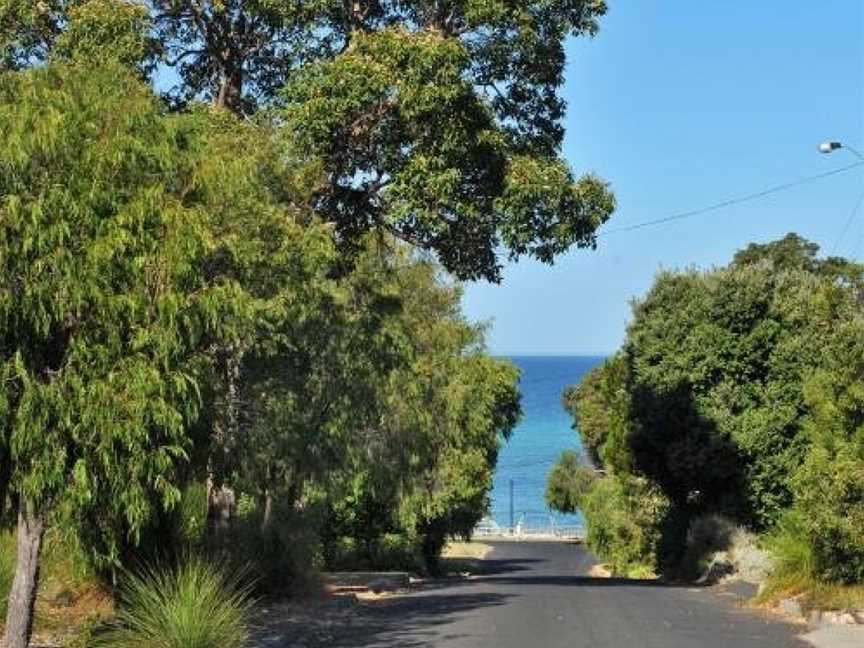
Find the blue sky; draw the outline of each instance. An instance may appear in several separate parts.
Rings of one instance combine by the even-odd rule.
[[[577,172],[594,171],[610,182],[618,200],[618,210],[604,230],[608,230],[704,206],[855,162],[847,151],[820,156],[816,146],[827,137],[842,140],[864,152],[864,4],[859,0],[771,0],[767,1],[609,0],[610,9],[595,40],[577,39],[570,44],[565,96],[569,104],[564,155]],[[863,167],[745,204],[656,227],[601,236],[597,251],[576,250],[560,258],[553,267],[526,260],[507,267],[502,285],[474,284],[466,285],[465,310],[471,319],[493,321],[488,340],[491,352],[502,354],[605,354],[620,346],[630,311],[629,300],[645,293],[658,269],[725,264],[736,250],[753,241],[768,241],[794,231],[822,245],[824,251],[864,258],[864,209],[840,241],[840,234],[864,188]]]

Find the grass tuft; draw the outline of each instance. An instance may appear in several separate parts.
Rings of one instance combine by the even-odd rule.
[[[128,575],[121,586],[119,606],[116,623],[94,641],[95,648],[242,648],[249,641],[249,623],[253,602],[250,595],[250,587],[242,583],[242,577],[228,577],[221,570],[202,559],[193,557],[174,568],[159,566],[146,569],[140,573]]]

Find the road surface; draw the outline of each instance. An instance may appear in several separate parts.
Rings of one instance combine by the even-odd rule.
[[[732,593],[716,587],[707,588],[665,585],[654,582],[585,577],[594,561],[582,546],[560,543],[500,542],[487,559],[488,573],[470,579],[439,583],[412,593],[357,606],[345,612],[338,620],[322,621],[320,625],[301,623],[284,625],[260,645],[342,648],[482,648],[788,648],[808,645],[796,638],[805,629],[739,606]]]

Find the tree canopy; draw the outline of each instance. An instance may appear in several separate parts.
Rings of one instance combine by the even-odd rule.
[[[635,303],[623,350],[592,371],[564,397],[588,451],[629,493],[638,494],[631,477],[646,478],[670,501],[667,519],[645,522],[667,535],[679,535],[661,547],[679,554],[665,557],[679,560],[689,519],[705,513],[722,513],[756,530],[773,529],[792,508],[804,511],[805,528],[823,577],[851,581],[860,578],[860,543],[852,539],[862,528],[854,513],[844,517],[840,510],[856,511],[861,495],[853,484],[861,466],[855,439],[861,424],[856,360],[861,340],[860,265],[843,258],[820,258],[817,245],[792,233],[779,241],[751,245],[736,254],[730,266],[703,271],[665,271],[659,274],[647,295]],[[559,472],[573,473],[574,467],[561,463],[553,474],[563,484]],[[609,522],[596,518],[610,513],[594,508],[596,524]],[[656,554],[641,558],[656,565]]]
[[[578,178],[560,156],[565,103],[558,93],[563,82],[565,38],[595,34],[606,7],[601,0],[516,3],[505,0],[488,1],[336,2],[274,2],[263,0],[161,0],[144,4],[129,0],[56,0],[36,6],[10,0],[0,14],[8,68],[75,54],[96,62],[107,51],[157,80],[176,79],[167,95],[177,108],[201,99],[244,115],[266,108],[279,109],[287,147],[322,164],[323,176],[314,193],[318,215],[336,224],[341,252],[360,250],[365,232],[383,231],[435,253],[443,265],[458,278],[500,280],[501,253],[515,259],[527,254],[548,263],[572,246],[594,247],[596,230],[612,213],[615,202],[606,184],[591,173]]]
[[[484,352],[482,328],[461,317],[459,279],[500,281],[503,260],[531,256],[547,264],[572,247],[592,247],[615,202],[607,184],[591,173],[579,176],[562,160],[564,40],[593,35],[606,8],[602,0],[277,2],[269,0],[0,0],[0,128],[6,138],[0,165],[0,524],[18,515],[19,552],[6,636],[10,648],[22,648],[30,631],[42,534],[62,517],[103,568],[143,557],[137,544],[164,530],[182,546],[212,541],[226,551],[225,535],[204,534],[201,522],[180,519],[205,499],[244,511],[225,533],[239,533],[258,515],[261,523],[243,547],[296,555],[284,527],[272,522],[275,508],[326,544],[330,529],[356,535],[355,512],[379,511],[369,542],[394,535],[422,553],[432,568],[447,536],[468,533],[486,511],[497,454],[519,417],[518,371]]]

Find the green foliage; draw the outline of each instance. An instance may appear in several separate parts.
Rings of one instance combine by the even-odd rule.
[[[268,152],[266,130],[223,115],[165,115],[152,93],[121,68],[87,69],[74,66],[52,66],[0,79],[0,122],[9,140],[0,157],[0,216],[0,371],[6,379],[0,427],[13,465],[12,482],[19,495],[49,508],[61,494],[80,505],[86,531],[99,536],[105,558],[116,561],[124,538],[134,538],[156,509],[180,503],[178,464],[190,460],[202,394],[209,379],[212,346],[251,335],[292,314],[298,286],[325,269],[331,257],[327,233],[313,224],[298,224],[299,209],[287,204],[289,188],[274,181],[289,174]],[[247,137],[259,139],[260,147],[240,145]]]
[[[578,385],[567,388],[563,396],[564,407],[573,416],[573,425],[593,463],[601,465],[609,471],[624,473],[630,471],[630,398],[628,390],[628,364],[623,354],[619,353],[606,360],[599,366],[589,371]]]
[[[613,201],[604,184],[591,176],[577,182],[561,160],[535,154],[534,149],[518,147],[496,120],[495,112],[470,78],[473,63],[471,46],[436,31],[411,31],[395,28],[354,35],[350,48],[338,56],[300,69],[285,89],[285,116],[290,136],[301,148],[321,157],[330,178],[328,188],[320,196],[322,210],[333,217],[343,237],[351,241],[368,229],[368,222],[384,228],[417,245],[435,250],[444,266],[460,278],[499,279],[500,268],[495,249],[505,245],[513,259],[527,253],[547,262],[574,244],[593,245],[593,232],[613,210]]]
[[[766,537],[767,545],[772,555],[772,576],[776,579],[795,577],[812,578],[816,573],[816,561],[812,544],[808,538],[808,524],[801,511],[793,508],[784,513],[779,522]]]
[[[395,570],[415,572],[421,572],[424,567],[420,544],[417,537],[406,533],[386,533],[369,540],[360,540],[346,535],[333,541],[326,548],[327,555],[326,559],[328,568],[336,571],[367,570]]]
[[[188,547],[198,546],[203,540],[206,529],[208,510],[207,489],[205,484],[200,482],[191,482],[183,488],[179,504],[176,508],[176,520],[172,526],[176,529],[182,544]]]
[[[810,410],[805,425],[813,442],[806,459],[794,478],[795,506],[800,522],[797,528],[801,540],[809,544],[812,557],[810,574],[818,579],[831,582],[856,583],[864,582],[864,320],[860,314],[855,321],[839,326],[832,346],[827,349],[828,361],[825,367],[813,373],[805,384],[805,397]]]
[[[293,503],[284,498],[279,498],[274,502],[269,523],[264,525],[263,508],[256,506],[233,518],[231,524],[215,533],[206,534],[202,543],[195,548],[211,562],[222,566],[231,573],[240,572],[247,574],[256,594],[274,598],[284,597],[314,589],[317,584],[316,571],[323,566],[321,539],[318,532],[321,526],[320,511],[315,505],[301,511],[296,510]]]
[[[789,233],[782,239],[764,244],[753,243],[736,253],[733,261],[733,265],[768,264],[776,273],[792,270],[802,270],[843,282],[860,290],[864,285],[864,265],[841,257],[818,258],[819,246],[793,233]]]
[[[585,501],[582,506],[589,524],[604,531],[593,543],[612,556],[612,541],[634,535],[620,520],[628,508],[625,496],[640,497],[639,479],[658,486],[670,507],[661,528],[661,540],[648,543],[659,567],[666,569],[691,561],[686,538],[690,522],[718,512],[758,531],[778,526],[773,544],[783,572],[799,561],[801,577],[833,582],[860,582],[864,576],[864,490],[864,382],[864,327],[861,322],[861,266],[840,258],[819,259],[817,246],[792,233],[778,242],[751,245],[737,254],[731,266],[707,271],[662,272],[645,298],[636,302],[624,349],[564,395],[589,454],[618,480],[603,486],[607,501]]]
[[[658,556],[661,552],[664,528],[670,511],[670,503],[660,490],[645,479],[633,477],[606,477],[596,481],[582,500],[581,507],[587,523],[587,543],[592,552],[608,564],[612,571],[617,574],[629,575],[635,572],[657,572],[659,567]]]
[[[607,8],[604,0],[535,1],[517,4],[502,0],[385,3],[375,0],[288,3],[271,0],[51,0],[35,3],[18,0],[1,0],[0,19],[3,67],[17,70],[48,59],[74,59],[91,66],[110,59],[178,82],[167,94],[174,108],[185,109],[201,98],[239,114],[251,115],[261,108],[279,108],[291,158],[313,158],[323,166],[314,201],[321,217],[337,225],[342,252],[356,252],[368,231],[387,232],[435,253],[447,269],[459,277],[500,280],[502,250],[513,259],[528,254],[548,263],[573,245],[593,247],[596,230],[614,210],[614,200],[605,183],[589,174],[577,179],[560,156],[565,102],[559,95],[565,63],[564,42],[568,36],[594,35]]]
[[[327,557],[332,561],[345,537],[356,540],[360,553],[371,553],[386,533],[418,539],[432,567],[447,536],[468,534],[487,511],[492,475],[501,443],[508,435],[520,414],[516,370],[511,364],[487,357],[482,351],[482,330],[466,322],[459,311],[460,289],[445,278],[435,264],[397,254],[395,272],[376,263],[375,281],[400,305],[390,325],[392,334],[400,341],[402,357],[377,387],[377,417],[374,427],[356,432],[359,446],[348,445],[345,470],[309,494],[321,500],[328,511],[323,531]],[[357,272],[364,272],[365,262],[359,264]]]
[[[358,542],[372,564],[415,561],[419,550],[431,565],[449,535],[467,535],[486,511],[497,454],[519,417],[518,371],[484,353],[482,328],[466,322],[459,311],[460,290],[450,277],[500,279],[500,253],[549,261],[572,246],[590,246],[615,204],[606,184],[590,174],[578,179],[560,157],[564,42],[568,36],[593,35],[606,8],[602,0],[552,2],[353,2],[50,0],[38,3],[0,0],[0,124],[5,140],[0,156],[0,478],[0,505],[13,501],[49,520],[62,517],[101,569],[195,545],[238,561],[245,552],[259,574],[291,579],[320,561],[321,545],[346,537]],[[214,542],[204,523],[204,479],[248,495],[242,516]],[[169,109],[141,80],[157,69],[177,72]],[[202,97],[224,112],[195,105]],[[441,265],[415,253],[433,251]]]
[[[68,12],[66,27],[55,42],[52,53],[55,57],[76,60],[91,66],[105,65],[110,62],[116,62],[131,69],[141,67],[151,54],[152,44],[149,37],[150,16],[146,5],[138,0],[84,0],[73,5]]]
[[[115,627],[93,639],[93,645],[105,648],[242,648],[247,645],[252,602],[248,586],[243,584],[242,576],[228,576],[214,565],[197,558],[190,558],[176,567],[157,566],[145,569],[139,574],[127,574],[120,586],[120,601]]]
[[[599,476],[591,467],[585,465],[579,454],[573,451],[563,451],[547,477],[547,484],[545,494],[545,499],[548,506],[555,510],[566,513],[573,513],[581,509],[583,501]]]
[[[634,423],[630,444],[636,468],[658,482],[679,506],[696,504],[703,509],[729,512],[758,527],[770,526],[792,502],[789,478],[803,460],[808,438],[803,430],[803,383],[806,375],[821,364],[823,353],[813,339],[829,340],[838,321],[848,319],[855,311],[853,294],[827,279],[803,270],[775,271],[772,266],[750,264],[707,272],[665,273],[659,276],[648,296],[636,305],[626,347],[630,365],[631,410]]]
[[[804,270],[810,272],[815,272],[821,263],[817,257],[819,250],[819,245],[806,240],[795,233],[789,233],[782,239],[765,244],[751,243],[744,249],[735,253],[733,263],[737,265],[743,265],[767,262],[777,272],[792,270]]]
[[[0,531],[0,618],[5,619],[7,611],[8,594],[12,584],[14,573],[16,550],[14,538],[11,532],[5,531]]]
[[[45,60],[58,34],[61,30],[65,12],[66,0],[0,0],[0,73],[10,70],[17,70]]]
[[[177,491],[171,482],[171,466],[189,450],[183,425],[195,415],[194,371],[196,343],[208,332],[221,299],[226,297],[223,287],[208,288],[195,274],[196,264],[205,261],[208,247],[207,233],[195,209],[185,208],[177,199],[184,179],[190,179],[184,140],[189,138],[189,124],[183,120],[164,121],[150,92],[119,69],[99,71],[54,67],[17,75],[4,75],[0,81],[0,123],[9,140],[0,157],[0,250],[0,355],[3,373],[9,377],[3,429],[8,429],[15,487],[22,497],[46,506],[61,493],[86,503],[99,492],[114,491],[111,507],[122,512],[133,531],[146,519],[150,503],[147,491],[154,488],[166,505],[176,501]]]
[[[572,0],[550,3],[533,1],[517,5],[501,0],[475,0],[435,3],[425,0],[392,3],[364,0],[350,4],[329,0],[287,3],[270,0],[243,2],[235,0],[159,0],[152,3],[158,29],[157,36],[182,81],[174,92],[185,101],[197,96],[220,99],[223,81],[230,80],[231,89],[223,99],[234,110],[251,110],[271,100],[288,81],[294,68],[308,61],[332,58],[349,49],[358,36],[395,26],[411,32],[436,34],[469,47],[472,58],[471,83],[485,90],[503,122],[507,122],[514,136],[529,145],[542,145],[548,153],[560,145],[563,102],[555,92],[563,80],[565,37],[595,34],[606,7],[604,0]]]

